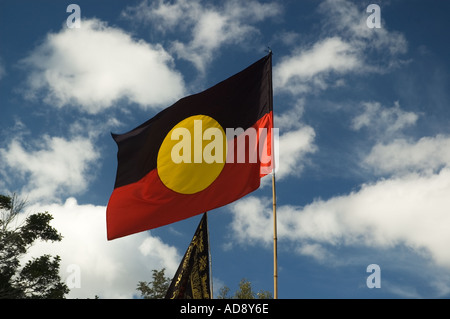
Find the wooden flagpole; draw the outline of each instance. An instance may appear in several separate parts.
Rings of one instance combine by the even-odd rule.
[[[208,212],[203,213],[205,214],[207,223],[207,230],[208,246],[208,250],[209,266],[209,270],[210,288],[210,299],[213,299],[213,292],[212,267],[212,262],[210,244],[209,227],[208,216]]]
[[[277,263],[278,265],[277,256],[277,226],[276,203],[276,198],[275,175],[275,154],[273,130],[273,124],[272,127],[272,135],[271,139],[272,143],[271,149],[272,161],[272,184],[273,206],[273,255],[274,267],[273,271],[274,285],[274,299],[278,299],[278,270]],[[272,64],[270,70],[270,80],[269,84],[270,90],[270,101],[273,111],[273,98],[272,75]],[[270,63],[272,63],[272,51],[269,46]]]
[[[276,205],[276,199],[275,178],[275,173],[273,170],[272,177],[272,184],[273,206],[273,247],[274,269],[273,275],[274,279],[274,299],[278,299],[278,283],[277,250],[277,226]]]

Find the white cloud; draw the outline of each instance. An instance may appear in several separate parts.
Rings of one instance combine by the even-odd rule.
[[[407,51],[407,42],[402,34],[388,30],[385,25],[380,29],[369,29],[366,24],[367,14],[354,3],[343,0],[330,0],[322,2],[318,11],[323,14],[323,32],[327,36],[321,36],[315,44],[296,47],[290,55],[281,59],[274,67],[274,88],[280,92],[288,92],[294,95],[299,95],[325,89],[332,85],[339,86],[343,83],[342,79],[337,77],[351,73],[358,73],[383,72],[401,63],[398,57]],[[372,62],[370,57],[373,52],[377,54],[376,64]]]
[[[59,255],[61,258],[60,273],[62,280],[72,286],[68,298],[92,298],[96,295],[102,298],[131,298],[137,294],[136,287],[139,281],[150,281],[153,269],[166,268],[166,276],[171,277],[175,272],[181,259],[175,247],[166,244],[160,238],[152,236],[149,232],[144,232],[112,241],[106,241],[106,225],[105,221],[106,207],[100,206],[78,204],[75,198],[68,198],[63,205],[57,204],[42,205],[38,203],[27,208],[29,212],[38,212],[47,211],[55,218],[50,223],[63,235],[63,241],[52,243],[38,242],[29,251],[27,258],[44,254]]]
[[[282,129],[287,129],[287,131],[281,134],[277,140],[275,140],[275,149],[278,153],[275,157],[276,177],[278,181],[289,177],[299,177],[303,171],[304,167],[309,163],[308,155],[317,152],[317,147],[314,142],[315,138],[315,132],[313,128],[303,124],[297,120],[295,120],[296,117],[295,112],[296,108],[289,110],[278,117],[276,123],[281,125]],[[268,175],[261,180],[261,187],[264,187],[272,183]],[[291,113],[293,117],[290,120],[288,117]],[[302,115],[296,114],[300,117]]]
[[[324,29],[326,29],[327,33],[331,32],[341,34],[348,38],[352,45],[363,50],[374,50],[381,51],[389,57],[393,57],[399,54],[404,54],[407,50],[407,42],[405,38],[401,33],[389,30],[387,24],[382,21],[382,27],[372,29],[367,26],[366,21],[370,14],[366,12],[367,4],[356,4],[346,0],[327,0],[320,3],[319,10],[326,18],[324,22]],[[381,17],[383,21],[383,13]]]
[[[296,252],[314,257],[321,262],[330,257],[337,261],[340,257],[328,251],[328,247],[369,247],[377,249],[394,250],[400,246],[409,248],[419,256],[432,261],[435,266],[450,270],[450,253],[446,245],[450,240],[450,183],[450,137],[442,135],[431,137],[424,137],[414,143],[401,138],[387,144],[376,144],[365,159],[364,164],[389,176],[372,183],[362,185],[359,190],[340,196],[334,196],[327,200],[317,199],[303,207],[281,205],[277,206],[279,240],[294,244]],[[233,237],[243,244],[261,244],[269,246],[271,242],[272,208],[271,201],[265,198],[247,197],[231,206],[233,217],[232,228],[235,233]],[[398,105],[391,109],[384,109],[375,104],[369,104],[368,113],[366,119],[370,122],[384,118],[390,127],[400,130],[403,126],[412,124],[417,118],[411,114],[400,110]],[[440,287],[433,283],[436,289],[442,292],[448,291],[448,283]],[[360,123],[361,127],[368,124],[361,118],[354,123]]]
[[[304,112],[304,100],[300,99],[295,103],[293,107],[282,113],[276,112],[274,114],[274,125],[279,128],[283,130],[289,130],[293,128],[298,128],[302,126],[301,118]]]
[[[13,181],[22,180],[26,182],[21,191],[24,195],[31,202],[44,199],[51,201],[62,194],[71,193],[81,193],[86,190],[89,182],[89,170],[94,164],[99,157],[99,152],[94,146],[92,140],[78,136],[73,137],[70,140],[59,137],[52,137],[45,135],[41,138],[41,142],[35,142],[31,147],[24,145],[19,139],[13,139],[6,148],[0,149],[1,167],[3,172],[2,175],[5,180]]]
[[[293,107],[288,109],[282,113],[275,113],[274,118],[274,126],[279,129],[280,137],[274,142],[279,144],[275,148],[278,152],[275,163],[276,169],[276,176],[278,180],[283,179],[289,176],[299,177],[308,161],[308,155],[316,152],[317,148],[315,141],[315,132],[312,127],[304,124],[301,119],[304,109],[303,100],[299,100]],[[263,178],[261,185],[265,186],[269,184],[269,178]]]
[[[263,3],[254,0],[245,2],[234,0],[227,1],[221,6],[214,5],[200,1],[194,1],[178,0],[172,3],[162,0],[156,3],[144,1],[134,7],[129,7],[121,14],[126,17],[148,22],[156,26],[159,31],[165,33],[169,31],[178,30],[184,32],[188,31],[188,36],[190,40],[186,43],[178,40],[172,42],[172,51],[176,53],[179,58],[190,61],[201,73],[205,72],[206,66],[210,63],[220,47],[232,44],[241,44],[259,34],[258,28],[254,28],[254,24],[281,13],[281,6],[275,2]]]
[[[287,91],[293,94],[301,94],[310,91],[312,88],[325,89],[327,86],[326,78],[332,73],[342,74],[353,71],[361,67],[362,62],[356,50],[349,44],[338,37],[330,37],[316,43],[310,48],[299,50],[290,56],[283,58],[274,68],[274,88],[281,91]]]
[[[310,243],[303,243],[303,244],[299,246],[296,250],[296,252],[302,255],[309,256],[314,258],[319,261],[324,262],[331,259],[331,253],[319,244],[317,243],[308,244]]]
[[[49,33],[43,43],[39,46],[26,58],[22,62],[30,71],[27,81],[26,95],[31,98],[42,97],[46,103],[60,107],[67,105],[77,105],[84,111],[91,113],[97,113],[111,107],[121,99],[136,103],[143,108],[156,108],[174,101],[184,94],[184,83],[181,74],[174,70],[172,57],[159,45],[152,45],[141,40],[136,40],[120,29],[108,26],[105,22],[95,19],[84,19],[81,28],[77,29],[64,28],[58,33]]]
[[[278,236],[280,241],[289,241],[298,245],[297,252],[311,254],[310,246],[303,245],[324,244],[338,247],[343,245],[356,247],[361,246],[380,248],[394,248],[400,244],[412,249],[421,255],[429,256],[439,266],[450,268],[450,253],[446,243],[450,242],[450,214],[448,210],[450,206],[450,169],[443,169],[439,173],[428,176],[413,174],[387,180],[382,180],[370,185],[363,185],[359,191],[325,200],[316,200],[302,208],[285,205],[279,206],[277,210],[278,220]],[[264,199],[249,197],[234,205],[232,209],[234,218],[232,226],[239,241],[243,243],[263,243],[267,245],[271,243],[271,202]],[[321,249],[318,256],[324,256],[325,252]]]
[[[281,179],[290,176],[299,176],[303,169],[306,159],[307,154],[316,152],[317,146],[314,144],[315,132],[313,128],[309,126],[303,126],[297,129],[289,131],[281,135],[279,139],[279,163],[275,163],[277,168],[276,173],[277,178]]]
[[[230,205],[229,207],[233,213],[233,221],[231,225],[232,231],[234,232],[233,239],[236,239],[239,243],[254,244],[269,244],[272,237],[272,230],[273,230],[271,221],[272,212],[269,208],[270,202],[266,199],[249,196]]]
[[[364,160],[364,164],[373,168],[378,172],[385,174],[404,174],[412,171],[416,171],[424,173],[431,173],[439,171],[442,167],[450,167],[450,137],[442,135],[438,135],[434,137],[424,137],[416,142],[410,142],[405,139],[397,139],[387,144],[376,144]]]
[[[354,117],[352,121],[352,129],[359,130],[364,127],[376,133],[379,139],[382,135],[389,137],[393,134],[407,127],[415,124],[419,117],[416,113],[402,110],[398,102],[395,102],[394,106],[390,108],[382,107],[380,103],[376,102],[364,102],[362,104],[365,110],[360,114]]]

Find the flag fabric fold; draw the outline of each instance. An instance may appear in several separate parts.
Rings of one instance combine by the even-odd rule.
[[[272,133],[273,123],[272,72],[271,53],[240,72],[204,91],[181,99],[141,125],[123,135],[111,134],[118,146],[117,157],[118,161],[116,178],[113,192],[108,203],[106,216],[108,240],[169,224],[228,204],[257,189],[260,184],[260,178],[272,170]]]
[[[207,213],[204,213],[191,242],[176,272],[165,296],[166,299],[211,299],[209,260],[209,251],[208,230]]]

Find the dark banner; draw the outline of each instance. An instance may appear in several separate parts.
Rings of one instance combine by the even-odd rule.
[[[204,213],[199,225],[189,246],[172,281],[166,295],[166,299],[211,299],[210,290],[209,259],[208,233],[207,224],[207,213]]]

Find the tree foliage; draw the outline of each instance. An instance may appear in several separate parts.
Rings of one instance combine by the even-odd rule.
[[[137,289],[140,293],[142,298],[147,299],[164,299],[171,282],[171,279],[165,276],[165,268],[158,270],[152,270],[152,276],[153,280],[149,282],[140,281],[137,286]],[[250,282],[246,279],[242,279],[239,284],[239,288],[233,296],[229,296],[230,290],[227,286],[223,286],[219,291],[217,299],[273,299],[272,294],[268,291],[264,291],[254,292]]]
[[[145,299],[164,299],[171,282],[171,279],[165,276],[165,268],[162,268],[160,271],[156,270],[152,270],[152,276],[153,280],[151,282],[139,281],[137,289],[141,293],[141,297]]]
[[[16,195],[10,196],[0,195],[0,298],[7,298],[11,299],[22,298],[63,298],[69,291],[68,287],[62,282],[59,275],[60,257],[56,256],[44,255],[27,261],[25,265],[21,267],[21,259],[36,240],[51,241],[51,242],[60,241],[63,237],[49,223],[53,218],[48,212],[31,214],[21,223],[19,223],[19,214],[25,205],[25,202],[18,199]]]
[[[260,290],[258,293],[254,292],[250,282],[244,278],[239,282],[239,288],[233,296],[229,296],[230,289],[226,286],[223,286],[219,291],[218,299],[273,299],[272,294],[268,291]]]

